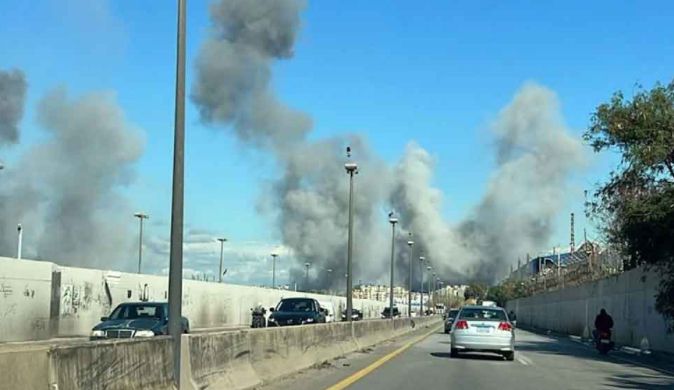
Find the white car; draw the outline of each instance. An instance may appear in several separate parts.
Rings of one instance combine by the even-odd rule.
[[[510,361],[514,360],[515,354],[515,335],[514,328],[510,322],[506,312],[503,308],[497,307],[473,306],[464,306],[458,314],[452,325],[451,334],[451,357],[458,357],[459,352],[492,352],[500,354]]]
[[[335,308],[333,302],[319,301],[319,306],[327,311],[326,316],[326,323],[330,323],[335,321]]]

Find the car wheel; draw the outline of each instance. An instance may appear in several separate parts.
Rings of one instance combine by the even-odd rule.
[[[455,358],[457,358],[459,354],[457,349],[455,348],[451,348],[450,355],[450,357]]]
[[[504,356],[507,361],[514,361],[515,356],[515,352],[513,351],[508,352],[504,353]]]

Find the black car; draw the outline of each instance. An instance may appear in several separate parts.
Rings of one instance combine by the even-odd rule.
[[[382,313],[381,314],[382,318],[391,318],[391,311],[389,307],[385,307]],[[398,308],[394,306],[393,309],[393,318],[395,318],[400,317],[400,313]]]
[[[360,310],[354,309],[352,309],[352,321],[356,321],[364,319],[363,318],[363,314]],[[341,320],[343,321],[347,321],[347,314],[345,309],[341,316]]]
[[[268,321],[268,326],[282,326],[324,323],[326,322],[326,316],[324,310],[322,310],[318,301],[311,298],[285,298],[280,301],[276,308],[270,308],[271,314]]]
[[[459,309],[451,309],[446,315],[446,317],[444,323],[444,333],[446,334],[450,333],[452,325],[455,319],[459,312]]]
[[[152,337],[158,335],[168,335],[168,303],[136,302],[138,303],[122,303],[115,308],[109,317],[102,317],[101,322],[93,328],[90,336],[91,340],[142,337]],[[182,317],[182,329],[183,333],[189,333],[189,321],[184,317]]]

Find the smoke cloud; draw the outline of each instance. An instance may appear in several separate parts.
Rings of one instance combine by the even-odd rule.
[[[18,124],[23,115],[27,86],[24,74],[21,70],[4,71],[0,70],[0,146],[19,143],[19,131]]]
[[[37,118],[49,137],[45,141],[30,148],[15,165],[10,166],[6,176],[3,172],[3,186],[0,192],[0,254],[11,256],[15,255],[15,233],[17,222],[24,225],[24,252],[26,256],[60,262],[60,264],[107,268],[112,265],[122,269],[130,269],[131,254],[135,235],[130,231],[132,210],[118,191],[133,180],[133,166],[142,153],[144,143],[137,129],[129,124],[110,93],[92,93],[77,99],[71,99],[62,87],[50,93],[42,99],[37,108]]]
[[[552,233],[552,222],[566,202],[570,174],[584,166],[584,154],[581,142],[570,135],[562,120],[557,99],[553,91],[535,84],[526,84],[516,95],[491,126],[496,142],[496,158],[498,165],[488,184],[486,193],[468,218],[454,226],[450,226],[441,216],[442,192],[429,186],[433,173],[433,160],[426,151],[415,144],[410,144],[397,169],[400,180],[393,193],[393,203],[400,212],[409,229],[418,235],[423,249],[435,267],[444,275],[463,275],[489,282],[506,272],[509,264],[525,253],[545,248]]]
[[[565,201],[564,195],[570,173],[582,165],[581,143],[570,136],[561,119],[555,93],[534,84],[525,85],[492,126],[497,145],[495,156],[497,167],[489,183],[487,192],[466,220],[451,224],[442,217],[443,192],[431,186],[435,160],[419,145],[410,142],[403,157],[395,167],[389,167],[371,151],[363,139],[355,135],[314,141],[307,140],[312,125],[308,115],[283,105],[270,86],[272,62],[292,57],[304,3],[299,1],[219,0],[211,6],[212,33],[200,49],[195,65],[197,74],[190,94],[204,123],[232,129],[239,141],[275,156],[282,172],[271,191],[265,191],[263,202],[272,210],[284,245],[292,249],[297,265],[290,275],[301,287],[304,280],[304,262],[311,263],[309,284],[303,288],[342,286],[345,269],[348,210],[348,177],[343,169],[345,145],[351,145],[362,171],[355,179],[355,280],[383,280],[388,271],[391,232],[385,214],[392,207],[401,215],[397,248],[404,248],[408,232],[414,232],[415,252],[425,254],[442,277],[474,277],[490,281],[504,274],[507,264],[525,252],[544,247],[551,234],[550,225]],[[398,275],[407,275],[408,251],[399,249],[397,259]]]

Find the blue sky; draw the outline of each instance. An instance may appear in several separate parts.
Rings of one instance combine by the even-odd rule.
[[[478,202],[495,164],[487,126],[525,81],[535,81],[557,92],[567,124],[580,136],[586,127],[593,109],[618,89],[630,94],[636,82],[649,87],[656,81],[670,82],[674,65],[674,26],[671,22],[674,4],[666,1],[639,2],[587,1],[544,2],[534,1],[496,1],[450,2],[445,1],[347,2],[314,1],[307,5],[294,57],[274,66],[274,83],[281,98],[291,106],[309,113],[315,122],[315,138],[353,131],[367,136],[373,149],[389,163],[396,163],[409,140],[415,140],[438,159],[436,185],[445,192],[445,215],[456,222]],[[53,87],[66,84],[73,95],[93,90],[113,90],[128,119],[145,132],[146,150],[138,165],[136,183],[125,190],[135,206],[150,213],[155,235],[167,236],[170,204],[175,48],[175,1],[85,0],[5,0],[0,3],[0,70],[15,67],[25,70],[29,84],[27,112],[22,123],[22,144],[2,157],[9,162],[43,135],[34,118],[35,102]],[[188,102],[186,168],[186,221],[188,226],[222,233],[234,242],[276,242],[279,236],[269,221],[257,215],[255,208],[263,183],[275,175],[274,163],[264,155],[242,149],[226,131],[200,125],[194,106]],[[612,158],[594,158],[587,170],[574,177],[576,203],[561,214],[553,244],[568,243],[567,215],[572,210],[582,215],[582,191],[608,174]],[[208,0],[190,0],[188,12],[188,87],[193,77],[193,58],[208,29]],[[583,218],[579,216],[577,234],[582,233]]]

